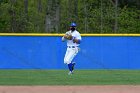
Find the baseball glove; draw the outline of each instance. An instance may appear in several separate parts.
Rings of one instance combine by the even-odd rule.
[[[73,38],[71,34],[66,34],[65,33],[64,38],[68,40],[72,40],[72,38]]]

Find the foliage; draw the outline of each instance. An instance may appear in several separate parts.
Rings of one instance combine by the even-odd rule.
[[[60,18],[59,33],[63,33],[69,29],[69,25],[71,21],[77,22],[78,27],[77,28],[79,32],[84,33],[140,33],[140,5],[140,1],[138,0],[124,0],[118,1],[118,6],[116,11],[115,4],[115,0],[60,0],[62,1],[58,4],[60,7]],[[46,29],[46,17],[48,5],[47,0],[27,0],[28,2],[28,10],[26,14],[25,9],[25,0],[0,0],[0,32],[28,33],[32,32],[33,33],[46,33],[45,29]],[[53,7],[56,7],[55,0],[52,0]],[[52,34],[54,31],[54,33],[59,32],[54,29],[53,28]],[[115,31],[115,27],[117,24],[117,31]],[[52,10],[53,13],[56,10]],[[114,14],[117,13],[117,16]],[[56,8],[51,8],[54,9]]]

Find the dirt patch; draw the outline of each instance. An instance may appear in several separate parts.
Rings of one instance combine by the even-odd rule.
[[[0,86],[0,93],[140,93],[140,85],[135,86],[133,85],[104,85],[102,86]]]

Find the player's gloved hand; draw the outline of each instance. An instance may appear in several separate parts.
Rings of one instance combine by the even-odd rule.
[[[65,35],[64,38],[70,40],[72,40],[73,36],[72,38],[72,35]]]
[[[65,39],[72,40],[73,38],[73,36],[71,35],[65,34],[64,37]]]

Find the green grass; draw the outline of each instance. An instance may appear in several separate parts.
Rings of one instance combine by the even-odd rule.
[[[0,85],[130,85],[139,85],[140,83],[140,70],[76,70],[74,74],[69,76],[67,73],[69,72],[66,70],[0,70]]]

